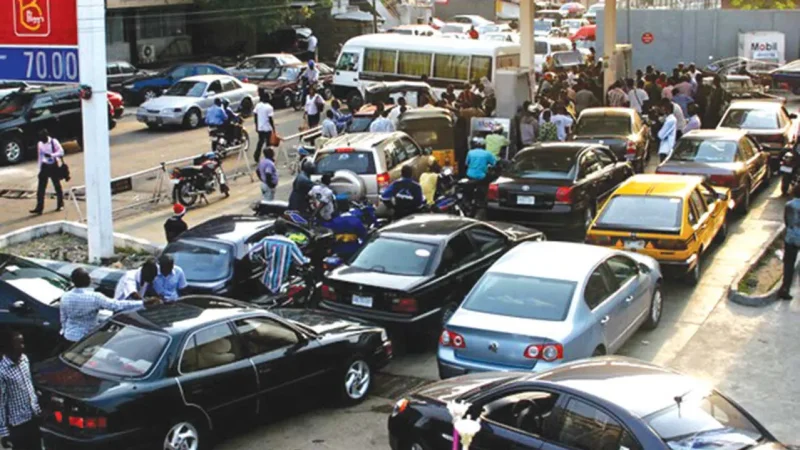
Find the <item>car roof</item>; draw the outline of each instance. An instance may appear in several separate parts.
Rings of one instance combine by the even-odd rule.
[[[726,139],[738,140],[747,135],[746,131],[740,129],[728,128],[723,128],[719,129],[709,129],[695,130],[683,135],[681,139],[690,139],[694,140],[728,138]]]
[[[730,104],[729,109],[769,109],[767,110],[779,109],[783,106],[783,102],[778,100],[773,101],[757,100],[751,100],[743,99],[741,100],[733,100]]]
[[[703,177],[697,176],[657,174],[639,174],[630,178],[625,182],[615,191],[614,195],[664,196],[685,198],[699,184],[703,182]]]
[[[452,121],[455,121],[454,115],[449,109],[437,107],[424,107],[422,108],[413,108],[406,111],[402,116],[402,120],[416,120],[438,118],[444,117]]]
[[[500,258],[488,271],[494,273],[544,278],[578,282],[582,282],[588,273],[599,263],[617,252],[608,248],[578,243],[551,241],[522,242]]]
[[[589,147],[601,147],[599,144],[576,141],[569,142],[559,142],[537,143],[522,149],[518,154],[523,152],[534,151],[561,152],[571,154],[575,154]]]
[[[530,376],[527,380],[547,381],[595,396],[625,409],[641,418],[677,404],[674,399],[695,391],[712,390],[711,386],[703,382],[668,369],[630,358],[615,356],[593,358],[559,366],[551,370]]]
[[[339,148],[370,149],[381,144],[388,139],[406,135],[402,132],[367,132],[365,133],[355,133],[345,134],[341,136],[335,137],[327,141],[318,152],[332,152]]]
[[[413,241],[436,242],[440,242],[446,240],[452,235],[461,230],[469,227],[478,222],[474,219],[463,217],[440,214],[416,214],[392,223],[382,228],[379,232],[380,236],[401,238]]]
[[[178,301],[164,304],[159,306],[116,315],[113,320],[118,322],[152,331],[165,332],[171,335],[180,334],[204,325],[240,317],[257,312],[266,312],[248,304],[225,298],[209,296],[187,296]]]
[[[585,115],[602,116],[623,116],[628,117],[632,116],[634,111],[632,108],[618,107],[593,107],[584,109],[580,114],[579,118]]]
[[[189,229],[180,235],[179,239],[200,238],[206,239],[210,238],[228,242],[240,242],[246,240],[251,236],[264,229],[272,226],[277,218],[273,217],[261,217],[242,215],[223,215],[209,220]]]
[[[205,75],[197,75],[184,78],[180,81],[200,82],[204,82],[209,83],[215,81],[229,79],[234,79],[236,78],[229,75],[223,74],[207,74]]]

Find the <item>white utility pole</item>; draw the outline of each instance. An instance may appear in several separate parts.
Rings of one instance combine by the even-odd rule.
[[[604,35],[603,52],[604,81],[603,86],[603,97],[602,102],[605,103],[606,94],[609,88],[616,80],[616,62],[614,57],[616,44],[617,20],[616,8],[617,4],[616,0],[605,0],[603,30]]]
[[[110,179],[110,154],[106,72],[106,45],[105,0],[78,0],[77,5],[80,84],[92,88],[92,97],[88,100],[82,100],[84,156],[89,257],[90,262],[96,263],[101,258],[114,255],[112,209]]]
[[[520,0],[519,9],[519,20],[520,44],[520,67],[534,70],[534,25],[535,7],[534,0]]]

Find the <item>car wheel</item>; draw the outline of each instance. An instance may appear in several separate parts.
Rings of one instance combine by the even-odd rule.
[[[146,102],[154,99],[158,97],[159,96],[157,91],[153,89],[145,89],[142,93],[143,102]]]
[[[751,184],[747,183],[744,189],[745,191],[743,199],[740,205],[739,213],[743,214],[747,214],[750,208],[751,196],[750,185]]]
[[[205,431],[205,427],[197,421],[189,419],[184,419],[175,422],[166,432],[163,443],[163,450],[201,450],[209,448],[209,444],[206,442],[208,438]]]
[[[23,160],[24,154],[24,145],[20,137],[10,137],[2,141],[2,153],[0,156],[5,163],[10,164],[18,164]]]
[[[656,286],[652,299],[647,319],[644,325],[644,329],[652,330],[656,328],[660,322],[663,310],[663,297],[660,286]]]
[[[244,117],[248,117],[252,114],[253,110],[253,103],[251,99],[250,98],[246,98],[242,100],[240,110],[240,114]]]
[[[282,94],[283,107],[287,108],[291,108],[293,106],[294,102],[294,97],[291,92],[287,91]]]
[[[200,112],[196,109],[191,109],[185,116],[183,122],[184,127],[188,129],[194,129],[201,125],[202,120],[200,114]]]
[[[428,450],[429,448],[420,442],[415,440],[413,440],[405,446],[404,449],[409,450]]]
[[[338,378],[340,385],[340,396],[344,404],[350,405],[362,402],[366,397],[371,385],[372,377],[371,370],[368,363],[360,357],[355,357],[346,364],[342,376]]]
[[[691,285],[696,285],[699,283],[701,276],[701,257],[702,251],[696,254],[696,262],[695,266],[687,275],[687,282]]]

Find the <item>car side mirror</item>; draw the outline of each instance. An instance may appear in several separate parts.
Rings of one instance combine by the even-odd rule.
[[[640,262],[640,263],[637,264],[639,272],[643,274],[647,274],[651,272],[651,269],[645,264]]]
[[[432,147],[426,147],[423,149],[423,153],[426,155],[431,155],[433,150]]]
[[[25,302],[21,300],[17,300],[11,305],[11,309],[13,312],[20,313],[25,313],[29,311],[29,307]]]
[[[206,98],[210,97],[217,94],[216,93],[215,91],[209,91],[203,96]]]

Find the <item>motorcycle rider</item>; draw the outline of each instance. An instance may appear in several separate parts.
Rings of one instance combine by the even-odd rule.
[[[316,67],[315,61],[311,58],[308,62],[308,67],[304,73],[301,80],[303,84],[302,90],[303,94],[302,103],[304,104],[308,94],[308,88],[311,86],[316,86],[319,79],[319,71]]]
[[[381,194],[381,200],[388,206],[393,208],[395,221],[417,212],[424,206],[425,200],[421,186],[412,179],[413,173],[411,165],[404,165],[401,170],[401,178],[395,181],[386,188]]]
[[[216,98],[213,105],[208,110],[206,114],[206,124],[211,130],[216,129],[220,129],[225,126],[227,119],[227,115],[222,106],[222,98]],[[212,142],[212,151],[215,150]]]
[[[242,121],[239,115],[234,112],[230,105],[230,101],[227,99],[222,99],[222,106],[226,116],[226,120],[223,126],[226,140],[230,146],[235,141],[241,138],[240,134],[240,130],[238,126]]]
[[[472,149],[468,152],[466,161],[467,169],[467,178],[473,182],[475,187],[474,193],[476,201],[481,204],[485,201],[490,180],[488,173],[489,169],[497,164],[497,159],[492,153],[483,148],[483,139],[478,138],[474,138],[471,142]]]
[[[309,194],[314,185],[310,177],[316,171],[313,162],[307,160],[303,162],[301,170],[295,178],[292,187],[292,191],[290,195],[288,209],[297,211],[304,216],[310,213]]]

